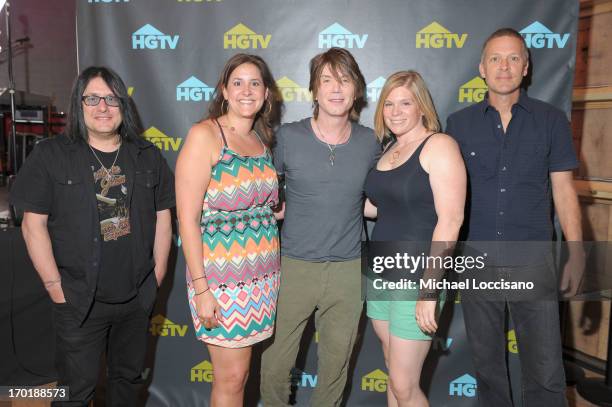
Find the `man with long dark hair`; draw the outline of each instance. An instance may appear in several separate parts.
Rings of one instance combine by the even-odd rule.
[[[137,392],[145,357],[147,326],[157,289],[165,274],[171,241],[171,221],[170,208],[174,206],[173,176],[159,150],[139,136],[136,113],[129,99],[125,85],[116,73],[106,67],[89,67],[78,76],[72,90],[66,134],[40,142],[28,158],[18,175],[10,196],[12,204],[24,210],[22,231],[30,257],[52,301],[57,348],[58,385],[69,387],[70,402],[56,402],[56,405],[86,406],[92,398],[96,384],[101,354],[106,350],[108,379],[107,406],[133,406],[137,404]]]

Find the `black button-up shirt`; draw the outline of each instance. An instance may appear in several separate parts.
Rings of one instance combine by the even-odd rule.
[[[62,288],[68,303],[78,311],[80,317],[84,319],[93,300],[103,259],[101,255],[100,223],[98,214],[93,175],[90,165],[90,149],[83,140],[72,141],[64,135],[40,142],[34,149],[19,172],[10,193],[10,201],[17,207],[25,211],[48,215],[47,226],[51,240],[54,257],[62,279]],[[145,309],[152,306],[156,290],[155,286],[153,250],[157,212],[173,207],[175,202],[173,176],[159,150],[152,143],[136,137],[133,141],[124,141],[125,157],[125,170],[128,183],[127,203],[129,207],[130,218],[132,263],[142,304]]]
[[[577,168],[578,163],[573,146],[569,123],[564,113],[551,105],[529,97],[522,91],[518,102],[512,106],[512,118],[504,134],[500,113],[488,103],[487,99],[454,113],[448,118],[446,131],[458,141],[465,162],[469,179],[468,202],[466,206],[466,220],[464,224],[465,239],[475,241],[544,241],[552,239],[552,218],[550,172],[565,171]]]

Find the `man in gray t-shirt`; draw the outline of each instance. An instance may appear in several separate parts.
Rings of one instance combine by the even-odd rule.
[[[279,174],[284,174],[286,189],[286,206],[285,217],[281,233],[282,255],[290,258],[315,262],[355,260],[360,257],[360,249],[362,229],[363,189],[365,176],[372,167],[379,147],[372,130],[353,122],[349,122],[351,136],[345,143],[335,145],[335,157],[333,167],[329,159],[330,152],[327,145],[317,137],[311,123],[312,119],[308,118],[297,122],[283,125],[277,133],[277,143],[274,153],[274,163]]]
[[[310,63],[310,87],[315,103],[313,117],[282,126],[277,133],[277,144],[274,151],[274,161],[277,171],[285,176],[286,194],[286,207],[281,239],[281,284],[277,306],[276,331],[273,342],[264,352],[262,359],[261,390],[264,406],[284,406],[288,404],[290,392],[290,372],[295,363],[302,334],[308,320],[314,310],[316,328],[319,334],[318,353],[318,381],[310,404],[318,406],[334,406],[340,404],[347,377],[349,360],[353,349],[362,308],[360,280],[360,250],[365,177],[375,163],[381,149],[372,130],[356,123],[364,101],[365,81],[353,56],[346,49],[332,48],[326,52],[315,56]]]

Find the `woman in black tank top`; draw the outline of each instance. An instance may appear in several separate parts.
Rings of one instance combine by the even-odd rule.
[[[365,187],[367,198],[364,216],[378,218],[371,238],[375,241],[425,242],[427,247],[432,246],[429,255],[447,255],[456,241],[463,219],[466,190],[466,173],[458,145],[451,137],[440,132],[439,121],[429,92],[421,76],[415,71],[401,71],[390,76],[382,89],[375,115],[375,130],[380,140],[391,139],[377,165],[367,177]],[[409,405],[428,406],[428,401],[419,386],[422,365],[431,345],[431,337],[437,329],[436,318],[439,302],[434,300],[402,301],[367,301],[367,309],[376,333],[381,340],[389,373],[388,405]],[[446,242],[433,245],[428,242]],[[446,252],[440,252],[440,247],[446,248]]]

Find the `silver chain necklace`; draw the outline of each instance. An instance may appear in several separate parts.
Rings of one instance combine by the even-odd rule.
[[[335,144],[331,145],[331,144],[327,142],[327,138],[324,136],[319,127],[315,119],[313,121],[317,130],[323,141],[327,146],[330,152],[329,155],[329,159],[331,166],[334,166],[335,155],[335,151],[338,145],[342,143],[339,142],[344,142],[344,137],[341,138],[337,144]],[[345,128],[346,130],[346,125]]]
[[[118,158],[119,152],[121,147],[121,143],[120,143],[118,148],[113,162],[109,169],[106,168],[91,146],[92,145],[88,145],[94,156],[106,173],[107,174],[105,178],[107,180],[111,180],[112,178],[112,169],[114,166]]]

